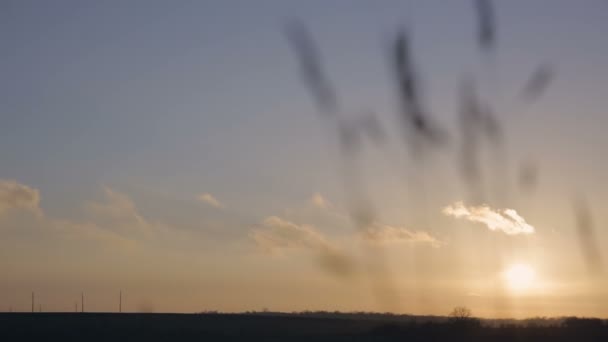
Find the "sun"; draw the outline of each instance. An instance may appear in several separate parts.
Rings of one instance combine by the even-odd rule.
[[[509,289],[515,292],[524,292],[531,289],[535,285],[536,277],[536,273],[534,269],[526,264],[519,263],[511,265],[503,274],[503,276]]]

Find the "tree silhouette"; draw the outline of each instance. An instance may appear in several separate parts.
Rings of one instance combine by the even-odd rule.
[[[479,326],[482,322],[478,319],[473,317],[472,312],[469,308],[462,306],[457,306],[450,312],[449,317],[450,322],[454,324],[454,325],[471,327],[475,326]]]

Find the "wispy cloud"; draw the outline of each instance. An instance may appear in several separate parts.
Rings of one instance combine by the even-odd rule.
[[[347,276],[353,273],[354,267],[353,261],[336,246],[329,241],[324,235],[311,225],[299,224],[286,220],[276,216],[271,216],[266,218],[258,228],[254,229],[250,232],[250,237],[262,251],[272,254],[277,254],[286,249],[302,249],[309,250],[318,254],[318,261],[320,266],[327,271],[340,276]]]
[[[226,207],[223,203],[222,203],[211,194],[209,193],[202,193],[204,194],[200,194],[197,198],[201,201],[213,207],[221,209]]]
[[[93,258],[99,259],[96,253],[119,253],[132,256],[148,255],[152,258],[161,257],[153,262],[164,263],[167,256],[180,258],[186,255],[198,255],[214,248],[232,248],[229,244],[219,245],[207,234],[208,221],[204,220],[197,222],[202,229],[191,229],[181,221],[164,221],[162,211],[153,216],[137,207],[137,203],[129,195],[111,187],[101,187],[101,197],[82,203],[82,212],[75,210],[68,216],[56,216],[44,212],[40,205],[40,198],[44,195],[34,187],[13,181],[0,181],[0,249],[4,250],[9,248],[17,253],[27,253],[38,243],[65,250],[64,255],[90,249]],[[164,207],[160,210],[170,210],[172,207]],[[18,247],[25,241],[22,248]],[[204,244],[207,248],[200,248]]]
[[[258,246],[264,251],[272,253],[276,252],[280,249],[287,248],[293,248],[318,249],[327,247],[329,244],[324,236],[312,226],[308,225],[299,225],[276,216],[270,216],[263,221],[260,228],[253,229],[250,233],[250,236]]]
[[[310,200],[311,204],[316,207],[320,209],[328,209],[332,207],[332,203],[319,193],[315,193]]]
[[[501,231],[506,234],[510,235],[527,234],[534,234],[535,228],[526,222],[524,218],[519,215],[514,209],[493,209],[486,205],[478,206],[466,206],[461,202],[455,202],[454,204],[446,206],[442,211],[445,215],[460,218],[466,219],[473,222],[477,222],[485,224],[487,228],[493,231]]]
[[[105,201],[101,202],[90,202],[85,205],[87,212],[92,215],[96,222],[113,227],[112,231],[119,229],[123,232],[137,232],[148,233],[152,231],[152,225],[139,213],[135,204],[127,195],[108,187],[103,187],[103,191],[105,196]]]
[[[375,244],[391,244],[404,243],[427,244],[433,247],[438,248],[445,244],[445,242],[439,240],[425,231],[413,231],[403,227],[398,227],[376,223],[360,234],[364,241]]]
[[[105,185],[102,189],[104,196],[103,200],[93,201],[85,203],[85,210],[88,215],[84,221],[77,221],[44,217],[49,224],[65,236],[74,239],[84,239],[98,242],[105,245],[112,245],[126,247],[132,247],[143,241],[167,232],[167,227],[162,224],[148,221],[139,211],[135,203],[128,195]]]
[[[37,229],[41,232],[51,233],[60,238],[83,241],[87,240],[97,242],[107,246],[133,247],[136,243],[128,237],[112,229],[121,226],[118,222],[125,222],[129,225],[146,226],[147,222],[138,214],[133,203],[128,197],[109,188],[104,188],[107,200],[103,203],[90,203],[87,207],[94,217],[90,220],[79,222],[67,219],[54,218],[46,215],[40,207],[40,195],[39,190],[15,181],[0,180],[0,215],[10,210],[23,210],[32,215],[33,220],[29,222],[28,228]]]
[[[39,191],[38,190],[12,180],[0,180],[0,216],[9,210],[18,209],[28,210],[33,212],[40,213],[39,203],[40,199]]]

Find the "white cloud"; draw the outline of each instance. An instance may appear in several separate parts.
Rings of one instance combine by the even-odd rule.
[[[224,204],[215,198],[212,194],[208,193],[202,193],[204,194],[200,194],[197,198],[201,201],[213,207],[218,208],[225,208]]]
[[[38,190],[12,180],[0,180],[0,215],[1,215],[10,210],[19,209],[28,210],[40,214],[39,201],[40,203],[40,196]]]
[[[361,233],[361,237],[367,242],[375,244],[386,244],[405,243],[428,244],[433,247],[437,248],[445,244],[445,242],[439,240],[428,233],[423,231],[412,231],[404,227],[398,227],[376,223]]]
[[[457,218],[463,218],[473,222],[477,222],[485,224],[487,228],[493,231],[501,231],[506,234],[510,235],[525,234],[534,234],[535,228],[529,224],[513,209],[503,209],[495,210],[486,205],[478,206],[471,206],[467,207],[461,202],[457,202],[442,209],[442,211],[445,215]]]

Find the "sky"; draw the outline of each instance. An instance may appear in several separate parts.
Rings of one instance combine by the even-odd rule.
[[[123,293],[123,311],[176,312],[271,310],[390,311],[402,313],[445,315],[455,306],[469,306],[475,315],[486,317],[519,317],[572,315],[608,317],[606,262],[608,216],[602,209],[608,199],[606,113],[608,76],[606,39],[608,3],[598,0],[496,1],[496,45],[489,52],[478,47],[476,11],[471,1],[320,1],[218,1],[41,1],[19,0],[0,3],[0,275],[0,310],[31,311],[31,292],[44,311],[73,311],[84,291],[86,311],[117,311],[119,291]],[[424,110],[447,133],[445,142],[415,151],[417,133],[403,128],[397,82],[391,63],[391,44],[402,31],[407,31]],[[500,128],[500,137],[480,137],[479,178],[462,177],[464,133],[475,124],[460,122],[462,80],[474,80],[478,97],[487,105]],[[341,105],[333,117],[320,112],[301,72],[298,57],[285,33],[290,23],[303,23],[319,49],[321,66]],[[551,71],[539,95],[531,99],[524,91],[539,69]],[[381,132],[375,136],[358,123],[368,119]]]

